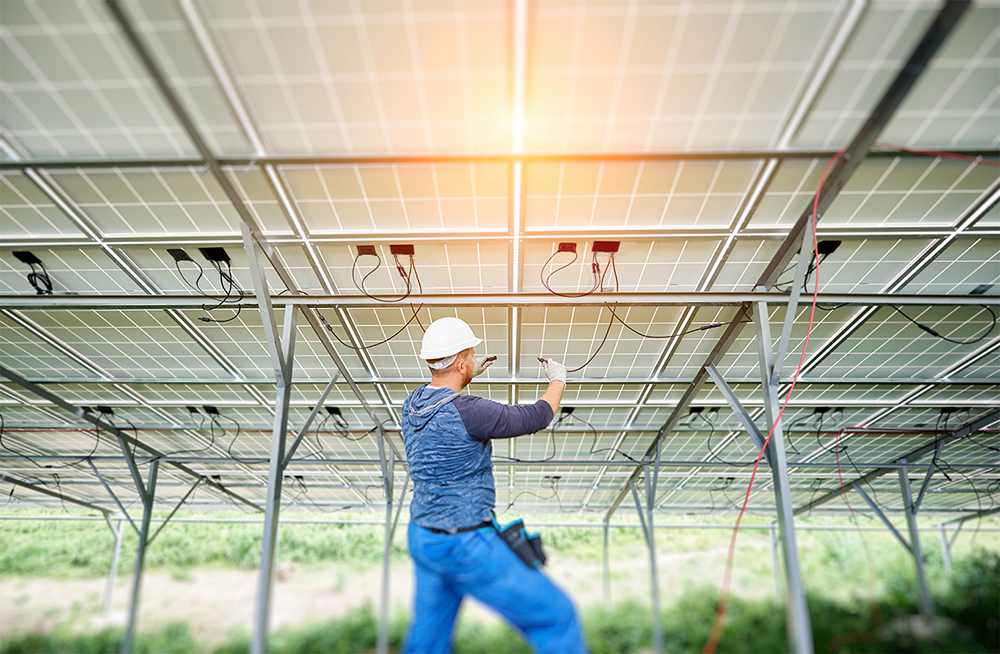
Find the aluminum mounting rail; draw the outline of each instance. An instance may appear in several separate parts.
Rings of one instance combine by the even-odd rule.
[[[836,153],[833,149],[762,149],[750,150],[636,152],[527,152],[403,154],[367,154],[351,155],[328,153],[274,154],[217,156],[217,161],[224,166],[244,169],[249,166],[280,165],[385,165],[408,164],[478,164],[604,162],[752,160],[771,159],[827,159]],[[132,157],[112,156],[100,158],[37,158],[14,161],[7,160],[0,162],[0,170],[43,169],[143,168],[190,167],[203,167],[204,161],[197,157]],[[997,151],[972,148],[948,148],[950,152],[972,157],[997,158]],[[914,157],[922,155],[888,149],[878,149],[868,156],[883,157]]]
[[[442,307],[533,307],[582,306],[601,307],[613,304],[619,313],[630,307],[643,306],[659,307],[666,306],[739,306],[745,303],[763,302],[776,305],[787,305],[788,293],[750,291],[745,292],[661,293],[597,293],[581,298],[562,297],[547,293],[447,294],[410,295],[406,304],[389,306],[364,295],[313,295],[305,296],[271,295],[271,303],[276,308],[290,306],[325,308],[368,308],[377,307],[393,310],[406,309],[409,304]],[[20,310],[45,309],[115,310],[134,309],[199,309],[204,303],[204,298],[194,295],[130,295],[112,294],[50,295],[0,294],[0,308]],[[972,295],[911,294],[906,295],[820,293],[818,303],[864,306],[1000,306],[1000,295]],[[227,307],[257,308],[256,295],[246,295],[243,299],[227,303]]]

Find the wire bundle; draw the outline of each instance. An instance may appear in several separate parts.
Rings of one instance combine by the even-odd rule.
[[[189,281],[180,267],[180,261],[175,258],[175,267],[179,275],[186,285],[199,294],[216,302],[215,306],[209,306],[202,304],[201,308],[208,313],[221,308],[228,303],[237,304],[232,316],[221,320],[217,320],[209,317],[198,317],[199,321],[211,323],[228,323],[239,317],[241,310],[241,301],[245,298],[246,293],[234,276],[232,271],[231,262],[227,260],[223,262],[208,259],[219,276],[220,294],[215,295],[204,290],[200,284],[205,274],[205,269],[197,262],[189,257],[183,260],[189,261],[198,268],[198,275],[193,284]],[[225,262],[225,269],[221,266]]]

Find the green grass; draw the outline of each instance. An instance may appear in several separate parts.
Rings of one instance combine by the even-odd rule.
[[[6,520],[0,530],[0,574],[29,576],[70,577],[103,576],[109,569],[114,543],[110,530],[103,521]],[[262,523],[206,523],[174,522],[167,525],[147,552],[147,568],[189,569],[197,567],[216,566],[252,569],[258,565],[262,539]],[[346,561],[361,568],[381,563],[384,527],[377,525],[284,524],[280,531],[281,558],[307,566]],[[138,541],[135,532],[126,523],[119,569],[123,574],[131,571]],[[403,526],[394,541],[390,556],[400,560],[406,557]],[[190,514],[186,517],[232,518],[231,514]],[[35,515],[61,515],[58,511],[31,511]]]
[[[897,626],[911,624],[916,607],[904,597],[879,603],[883,624],[878,624],[866,604],[842,603],[812,596],[809,600],[816,652],[896,653],[951,652],[987,653],[1000,651],[1000,632],[997,615],[1000,604],[1000,556],[982,551],[957,562],[952,584],[937,600],[943,626],[932,638],[920,638]],[[271,635],[268,650],[277,653],[341,653],[371,651],[376,646],[377,618],[369,605],[339,619],[280,629]],[[730,604],[725,629],[717,651],[721,652],[788,652],[784,609],[770,600],[748,600],[734,597]],[[593,654],[622,654],[648,649],[653,638],[649,611],[641,605],[625,602],[612,607],[593,607],[581,615]],[[663,612],[663,629],[667,652],[698,653],[708,638],[719,601],[715,590],[704,589],[686,593],[679,602]],[[49,634],[22,636],[0,644],[5,654],[82,653],[116,652],[122,633],[111,629],[94,634],[76,634],[64,629]],[[155,632],[138,635],[135,650],[139,652],[213,652],[217,654],[241,654],[248,649],[249,635],[241,631],[214,648],[196,641],[184,624],[170,624]],[[531,652],[522,637],[502,623],[483,625],[470,620],[461,620],[454,637],[455,653],[517,654]],[[405,638],[406,616],[397,616],[390,624],[390,649],[397,651]]]

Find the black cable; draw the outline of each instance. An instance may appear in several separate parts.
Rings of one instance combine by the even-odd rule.
[[[992,322],[988,329],[981,335],[973,340],[965,341],[959,341],[942,335],[930,327],[915,320],[894,305],[887,305],[922,330],[929,334],[947,342],[959,345],[971,345],[982,341],[993,331],[997,323],[997,317],[994,311],[988,305],[979,305],[984,309],[991,314]]]
[[[1000,478],[989,483],[985,489],[985,491],[989,497],[991,504],[990,509],[997,504],[997,500],[993,497],[993,493],[1000,489]]]
[[[751,322],[750,320],[737,320],[725,322],[718,322],[681,332],[665,335],[651,335],[640,332],[630,326],[621,319],[616,313],[611,305],[604,304],[610,309],[613,316],[616,319],[628,330],[644,338],[653,339],[666,339],[684,336],[699,331],[703,331],[733,324],[745,324]]]
[[[218,309],[228,302],[238,302],[245,298],[245,291],[234,278],[232,274],[231,262],[226,261],[227,271],[223,271],[220,262],[211,261],[212,265],[220,275],[220,285],[223,295],[219,296],[206,292],[201,286],[201,281],[204,276],[204,268],[195,260],[187,259],[198,268],[199,273],[193,285],[187,278],[180,266],[180,261],[175,260],[175,267],[180,277],[188,287],[203,296],[216,302],[216,306],[210,307],[203,304],[201,308],[208,313]],[[204,317],[197,318],[202,322],[223,323],[234,321],[240,314],[242,306],[237,304],[234,315],[226,319],[220,320]],[[232,299],[233,289],[239,294],[239,299]]]
[[[150,460],[150,462],[164,459],[167,457],[179,454],[191,454],[203,452],[210,450],[215,445],[215,437],[214,430],[210,430],[210,439],[209,444],[201,448],[181,450],[174,451],[162,454]],[[205,416],[200,413],[200,421],[197,430],[200,431],[203,429],[205,421]]]
[[[236,433],[228,445],[226,451],[231,458],[240,463],[249,464],[253,464],[267,462],[269,459],[243,459],[233,454],[232,449],[235,443],[241,434],[241,427],[239,423],[233,419],[219,413],[210,415],[211,423],[210,428],[212,431],[214,440],[214,428],[217,427],[221,430],[220,436],[224,436],[228,432],[221,424],[218,419],[224,419],[236,425]]]
[[[220,263],[216,261],[210,261],[219,274],[220,278],[220,285],[225,291],[225,296],[213,307],[207,307],[202,304],[202,309],[208,312],[218,309],[223,306],[226,302],[232,301],[237,303],[244,299],[245,292],[235,279],[232,274],[231,262],[226,261],[227,271],[224,272]],[[242,305],[237,304],[234,315],[223,320],[219,320],[203,317],[198,319],[204,322],[220,323],[227,323],[236,320],[241,313]],[[234,288],[239,295],[239,298],[231,300]]]
[[[100,427],[95,424],[95,436],[94,445],[89,453],[74,461],[57,465],[51,464],[42,464],[38,462],[31,456],[13,449],[3,442],[3,434],[5,426],[4,420],[2,414],[0,414],[0,447],[28,461],[37,467],[43,469],[58,469],[69,468],[88,460],[94,455],[100,444]]]
[[[562,425],[565,420],[569,419],[578,421],[584,423],[593,435],[593,439],[589,451],[590,454],[595,454],[610,451],[621,455],[630,461],[638,463],[636,460],[626,453],[616,448],[596,448],[599,434],[595,427],[588,421],[578,416],[571,412],[561,412],[561,414],[553,426],[552,431]]]
[[[628,330],[643,338],[658,339],[666,339],[684,336],[688,334],[724,326],[752,322],[748,320],[737,320],[726,322],[718,322],[681,332],[665,335],[656,335],[646,334],[633,328],[614,312],[617,304],[612,305],[607,303],[601,308],[607,307],[613,316],[600,343],[584,364],[575,368],[567,369],[568,374],[580,371],[592,362],[603,347],[609,337],[611,325],[616,320],[622,324]],[[619,283],[614,255],[610,256],[608,265],[602,274],[596,253],[592,253],[592,269],[595,276],[595,285],[591,290],[581,294],[564,294],[553,290],[549,284],[550,278],[556,273],[573,264],[577,259],[577,254],[574,250],[572,260],[541,278],[542,285],[550,292],[560,297],[573,298],[583,297],[591,294],[603,286],[605,277],[609,270],[613,273],[615,281],[615,292],[619,292]],[[551,255],[542,267],[542,272],[551,261],[559,251]],[[744,316],[746,310],[743,306]]]
[[[414,258],[410,255],[410,263],[409,272],[405,270],[398,260],[398,255],[393,255],[397,270],[406,283],[406,292],[401,296],[397,298],[381,297],[376,296],[367,291],[365,284],[368,278],[380,268],[382,263],[381,257],[377,253],[373,254],[357,254],[354,259],[352,266],[352,281],[358,290],[364,295],[369,298],[380,302],[389,303],[395,303],[404,300],[412,294],[412,283],[410,277],[410,273],[415,271]],[[378,262],[375,267],[361,278],[360,285],[357,280],[357,266],[359,259],[363,256],[374,256]]]
[[[970,431],[970,433],[961,440],[968,440],[972,443],[978,446],[994,452],[1000,452],[1000,448],[995,447],[978,441],[972,436],[974,432]],[[960,413],[964,412],[971,415],[970,409],[966,407],[958,412]],[[964,427],[969,426],[967,422],[962,426]],[[947,420],[947,414],[942,413]],[[938,420],[940,421],[941,416],[940,414]]]
[[[981,527],[983,506],[979,490],[971,479],[964,473],[961,470],[953,468],[948,464],[942,460],[937,466],[945,475],[945,470],[949,470],[957,473],[962,476],[972,489],[976,497],[977,507],[977,511],[980,515],[977,518],[977,524],[970,544],[973,548],[975,545],[975,541]]]
[[[41,272],[35,271],[35,263],[29,264],[32,272],[27,275],[27,279],[38,295],[53,295],[53,285],[51,279],[43,265],[40,261],[36,264],[41,268]]]
[[[386,343],[393,339],[400,334],[412,323],[414,319],[417,319],[419,325],[418,313],[424,306],[422,304],[413,309],[413,314],[402,327],[390,336],[378,342],[366,345],[355,346],[345,341],[335,332],[333,328],[324,316],[316,310],[317,315],[326,328],[342,346],[358,351],[366,350]],[[411,309],[414,305],[410,305]]]
[[[554,427],[549,429],[549,438],[552,449],[552,453],[545,458],[538,460],[529,460],[512,457],[497,455],[494,452],[493,458],[497,458],[520,463],[543,463],[552,460],[556,454],[556,448],[554,436]]]
[[[844,454],[851,466],[857,474],[860,479],[864,479],[864,475],[855,464],[848,451],[848,448],[845,444],[840,451]],[[880,501],[877,495],[877,492],[871,482],[866,480],[865,483],[867,484],[872,496],[872,501],[877,505],[885,506]]]
[[[610,332],[611,327],[614,321],[614,317],[612,314],[612,318],[609,322],[605,333],[600,343],[596,349],[586,362],[580,366],[572,369],[567,369],[567,373],[574,373],[583,369],[593,361],[607,340]],[[600,318],[600,312],[597,317]]]
[[[544,288],[555,295],[566,298],[581,298],[592,294],[598,290],[603,283],[603,279],[596,253],[592,252],[591,269],[594,276],[594,284],[591,289],[582,293],[576,293],[570,294],[558,292],[551,288],[550,281],[552,276],[570,266],[578,260],[578,254],[574,249],[573,253],[573,259],[552,271],[547,275],[543,276],[545,268],[561,251],[557,249],[542,266],[540,273],[540,280]]]
[[[122,415],[122,419],[129,425],[132,430],[134,434],[133,454],[133,458],[135,457],[139,443],[139,431],[135,425],[126,417]]]
[[[542,479],[543,484],[548,480],[548,489],[553,492],[549,495],[544,497],[530,490],[521,491],[512,498],[505,509],[499,512],[500,516],[511,509],[519,498],[524,495],[531,495],[541,500],[547,500],[556,499],[561,513],[566,511],[562,506],[558,488],[558,481],[560,477],[556,476],[547,476]]]
[[[8,446],[3,440],[3,436],[5,425],[4,419],[2,413],[0,413],[0,447],[30,462],[39,468],[52,467],[50,466],[45,466],[37,462],[29,455],[17,451]]]
[[[744,467],[754,465],[756,461],[751,461],[743,463],[731,462],[724,459],[712,450],[712,438],[715,432],[714,422],[708,419],[704,412],[698,412],[696,415],[709,426],[710,430],[706,443],[710,456],[709,460],[713,459],[713,458],[726,465],[734,467]]]

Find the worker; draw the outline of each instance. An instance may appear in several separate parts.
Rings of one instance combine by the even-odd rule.
[[[545,428],[557,412],[566,382],[566,366],[548,358],[541,365],[550,383],[541,398],[530,406],[508,406],[461,392],[475,376],[481,374],[497,357],[475,356],[473,349],[482,343],[466,322],[452,317],[435,320],[424,333],[420,355],[430,369],[431,381],[412,392],[403,403],[402,428],[413,491],[408,532],[409,551],[414,563],[416,584],[413,620],[403,652],[422,653],[450,652],[452,631],[461,602],[466,594],[495,609],[521,631],[535,651],[568,654],[588,651],[573,602],[543,573],[525,563],[500,536],[491,522],[495,499],[491,441],[533,433]]]

